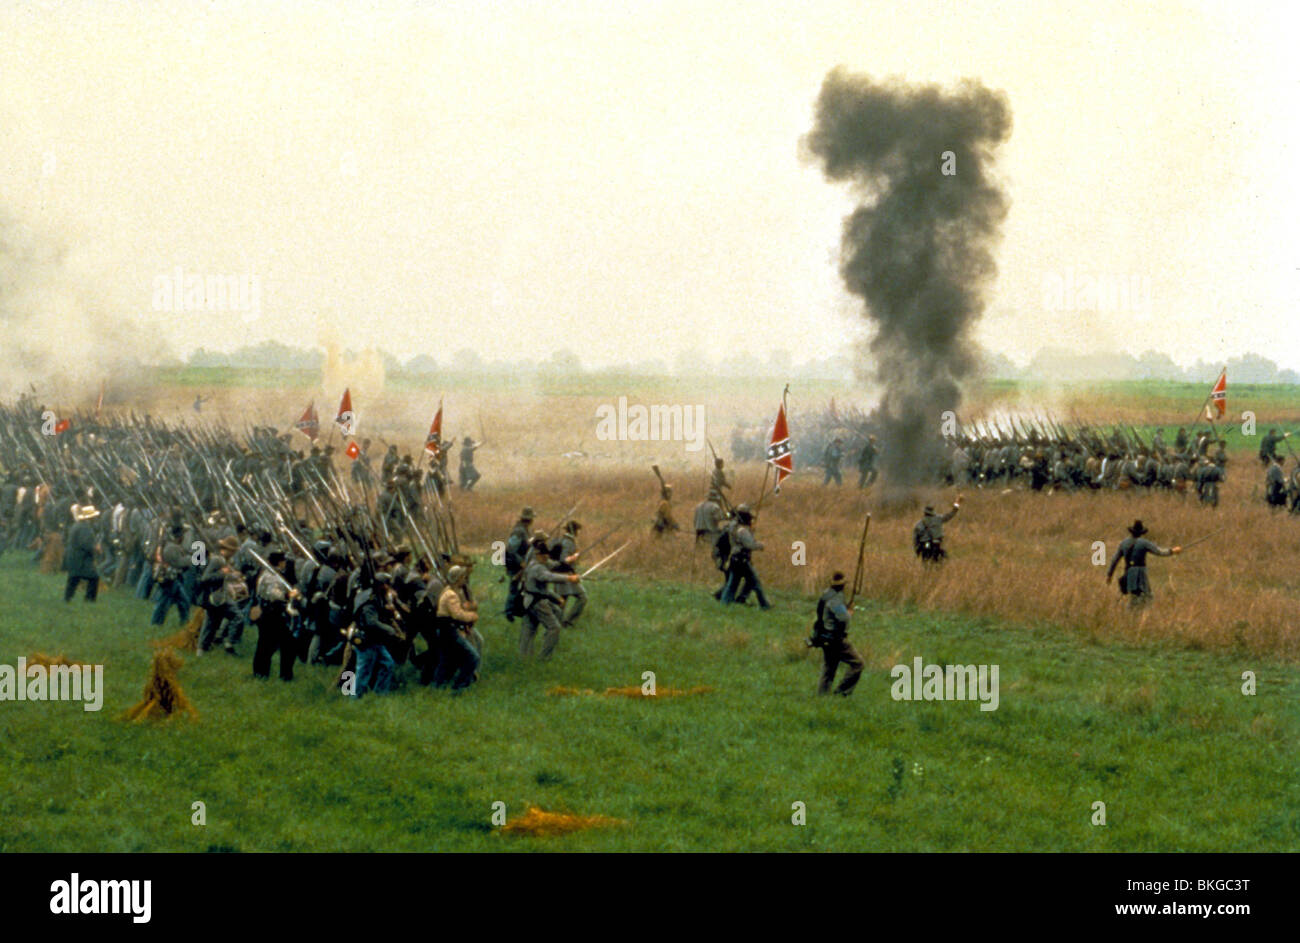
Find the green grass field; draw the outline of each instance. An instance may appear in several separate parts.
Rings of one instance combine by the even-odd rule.
[[[0,663],[42,652],[105,665],[105,708],[92,714],[76,703],[0,702],[0,852],[171,851],[808,850],[875,851],[1295,851],[1300,846],[1300,680],[1293,665],[1185,650],[1123,647],[1057,632],[862,606],[851,634],[870,664],[851,699],[814,697],[819,656],[802,648],[811,602],[778,595],[773,611],[720,609],[702,588],[633,582],[614,574],[592,584],[584,628],[566,633],[551,664],[522,664],[514,652],[515,629],[495,615],[497,584],[479,580],[488,646],[481,682],[460,698],[410,684],[396,694],[353,701],[331,686],[335,670],[299,665],[293,684],[250,678],[251,636],[240,655],[186,656],[180,682],[202,717],[133,725],[119,718],[140,697],[152,652],[147,640],[175,631],[174,613],[164,630],[150,628],[146,604],[123,593],[104,593],[96,605],[61,602],[61,578],[37,574],[23,554],[0,559]],[[892,701],[888,666],[918,656],[927,662],[1000,665],[1000,707],[984,713],[975,702]],[[529,806],[622,818],[627,825],[555,838],[510,837],[494,832],[489,817],[498,800],[513,819]],[[548,696],[548,688],[640,685],[643,671],[655,671],[659,688],[711,685],[714,692],[677,699]],[[1240,693],[1244,670],[1257,672],[1258,695]],[[1107,825],[1090,825],[1095,801],[1106,802]],[[806,804],[807,825],[791,824],[793,802]],[[206,804],[207,825],[190,824],[195,801]]]

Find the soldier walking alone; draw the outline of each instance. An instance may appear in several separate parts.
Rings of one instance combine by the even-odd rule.
[[[818,690],[819,694],[829,694],[839,665],[845,664],[847,671],[833,693],[847,697],[856,685],[864,668],[864,661],[847,640],[848,625],[852,609],[848,606],[843,593],[846,582],[845,574],[837,571],[832,576],[829,586],[818,599],[817,616],[808,646],[822,648],[824,660]]]
[[[1146,570],[1147,555],[1170,556],[1181,553],[1182,547],[1162,548],[1142,535],[1148,533],[1141,520],[1136,520],[1129,530],[1130,536],[1122,541],[1110,564],[1107,574],[1107,583],[1111,581],[1115,569],[1122,558],[1127,566],[1119,584],[1121,594],[1128,595],[1133,607],[1141,606],[1153,598]]]
[[[913,534],[914,551],[924,563],[940,563],[947,555],[943,547],[943,525],[952,519],[960,508],[961,498],[959,494],[950,511],[940,516],[932,506],[925,506],[923,516],[914,527]]]

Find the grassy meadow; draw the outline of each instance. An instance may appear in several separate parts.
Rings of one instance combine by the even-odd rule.
[[[62,603],[59,582],[10,553],[0,563],[0,662],[39,651],[105,665],[105,708],[94,714],[73,703],[5,703],[0,744],[0,851],[747,850],[935,851],[1282,851],[1300,848],[1299,681],[1291,664],[1275,657],[1133,645],[865,600],[852,633],[869,666],[851,699],[813,697],[820,656],[802,647],[810,615],[807,598],[778,589],[774,610],[722,609],[697,588],[614,573],[593,583],[583,627],[566,632],[551,664],[523,664],[514,652],[514,627],[490,616],[482,681],[459,697],[409,684],[397,694],[352,701],[332,687],[335,670],[300,665],[292,684],[250,678],[251,637],[239,655],[186,656],[179,681],[200,717],[134,724],[120,717],[139,697],[149,669],[150,639],[173,631],[148,627],[146,604],[115,591],[94,605]],[[928,663],[1000,665],[1000,707],[985,713],[976,702],[895,702],[888,669],[920,655]],[[492,803],[500,801],[513,819],[528,806],[622,819],[626,824],[554,838],[510,837],[491,827]],[[553,696],[555,685],[594,690],[638,684],[653,670],[659,689],[710,686],[712,691],[680,698]],[[493,610],[501,589],[481,567],[480,594]],[[1257,672],[1258,695],[1240,694],[1243,670]],[[190,823],[195,801],[206,804],[207,825]],[[1106,803],[1106,826],[1090,824],[1096,801]],[[791,824],[794,802],[806,804],[807,825]]]
[[[440,393],[446,396],[447,436],[485,435],[479,491],[452,494],[461,545],[482,560],[474,576],[487,642],[481,682],[459,698],[409,683],[393,696],[348,700],[332,684],[336,671],[299,665],[292,685],[251,679],[252,628],[240,656],[186,654],[179,681],[200,717],[137,725],[120,719],[148,679],[152,640],[175,631],[148,627],[149,605],[109,589],[95,605],[61,602],[62,578],[38,573],[23,552],[0,556],[0,664],[39,652],[104,665],[107,697],[99,714],[68,703],[0,703],[0,851],[735,850],[948,851],[1292,851],[1300,849],[1300,590],[1294,577],[1298,519],[1265,508],[1255,440],[1227,426],[1231,459],[1219,509],[1200,509],[1193,496],[1124,493],[1036,494],[1001,487],[970,491],[947,533],[951,558],[939,572],[923,573],[910,550],[910,530],[922,504],[951,502],[952,489],[926,489],[898,500],[846,486],[827,488],[796,452],[797,475],[761,507],[756,563],[776,608],[723,608],[708,596],[719,576],[686,534],[658,541],[646,533],[659,496],[651,461],[676,485],[676,514],[686,532],[707,480],[709,457],[675,442],[595,442],[594,409],[622,394],[637,402],[707,403],[710,435],[725,457],[730,424],[771,417],[782,384],[584,376],[551,387],[389,383],[352,386],[362,432],[416,453]],[[524,503],[537,507],[539,528],[551,529],[574,503],[588,542],[618,528],[593,558],[631,541],[589,584],[591,603],[550,664],[524,664],[515,653],[517,627],[497,615],[503,588],[489,558]],[[1022,407],[1167,431],[1188,423],[1207,389],[1152,383],[1066,389],[990,384],[976,393],[962,418]],[[203,415],[286,427],[313,395],[326,425],[338,392],[314,375],[256,386],[234,371],[182,369],[130,408],[183,417],[197,391],[208,397]],[[864,594],[850,634],[869,666],[851,699],[814,697],[821,654],[803,647],[817,595],[832,569],[852,570],[864,513],[872,513]],[[927,663],[999,665],[1001,703],[893,701],[890,668],[919,656]],[[1210,537],[1178,558],[1152,561],[1153,605],[1132,613],[1100,567],[1138,516],[1164,546]],[[530,806],[621,819],[626,824],[547,839],[504,836],[490,822],[495,801],[514,819]],[[1300,389],[1230,387],[1230,415],[1253,409],[1261,428],[1300,421]],[[662,689],[712,688],[683,698],[556,696],[551,689],[639,686],[648,670]],[[857,401],[852,388],[830,384],[791,392],[793,436],[799,410]],[[740,464],[733,501],[758,499],[764,466]],[[207,825],[191,825],[193,802],[206,803]],[[807,825],[791,824],[793,803],[805,803]],[[1106,803],[1106,826],[1090,824],[1097,801]],[[1245,671],[1256,674],[1257,694],[1241,693]]]

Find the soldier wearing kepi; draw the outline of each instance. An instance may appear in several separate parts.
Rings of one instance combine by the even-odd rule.
[[[531,538],[531,526],[535,516],[532,508],[525,505],[507,540],[504,553],[504,564],[506,569],[508,586],[503,612],[508,622],[523,614],[521,601],[523,573]]]
[[[913,539],[914,551],[924,563],[939,563],[948,555],[943,547],[943,525],[952,519],[959,510],[962,497],[958,495],[950,511],[940,516],[932,506],[925,506],[923,516],[915,525],[913,531]]]
[[[552,548],[552,556],[555,560],[554,571],[565,574],[576,573],[576,564],[579,558],[579,551],[577,545],[577,535],[582,526],[577,521],[571,520],[565,523],[563,534]],[[585,587],[579,582],[564,582],[556,584],[556,592],[563,601],[560,608],[561,622],[564,627],[573,627],[586,606],[587,598]]]
[[[1124,560],[1127,568],[1121,576],[1120,593],[1129,596],[1131,605],[1135,607],[1145,604],[1153,596],[1146,571],[1146,559],[1148,555],[1169,556],[1180,553],[1182,548],[1178,546],[1167,549],[1160,546],[1142,536],[1148,532],[1141,520],[1136,520],[1129,530],[1130,536],[1122,541],[1110,564],[1107,574],[1108,584],[1120,560]]]
[[[844,664],[848,670],[833,693],[848,696],[858,682],[864,667],[864,661],[847,640],[848,624],[852,610],[844,596],[846,576],[838,571],[833,574],[829,586],[818,599],[817,616],[808,646],[822,648],[824,660],[818,690],[819,694],[829,694],[839,665]]]
[[[438,639],[440,646],[440,660],[432,681],[435,687],[442,687],[451,681],[453,693],[458,693],[473,683],[482,656],[473,641],[473,627],[478,618],[477,605],[469,596],[468,583],[469,570],[466,566],[454,565],[447,572],[448,583],[440,595],[437,603]]]
[[[540,625],[545,628],[539,659],[549,659],[558,643],[561,629],[561,610],[564,600],[551,589],[552,584],[563,582],[577,583],[580,577],[575,573],[564,574],[555,572],[548,563],[548,542],[545,533],[539,532],[532,536],[533,558],[524,571],[523,599],[526,618],[520,634],[520,656],[527,658],[532,656],[534,638]]]

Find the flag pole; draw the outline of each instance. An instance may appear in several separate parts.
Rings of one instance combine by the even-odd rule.
[[[1197,414],[1197,421],[1194,425],[1199,423],[1201,416],[1213,397],[1214,389],[1218,385],[1218,381],[1226,376],[1226,365],[1221,370],[1220,378],[1216,379],[1211,389],[1198,409]],[[1206,420],[1213,429],[1214,425],[1213,420],[1207,417]]]

